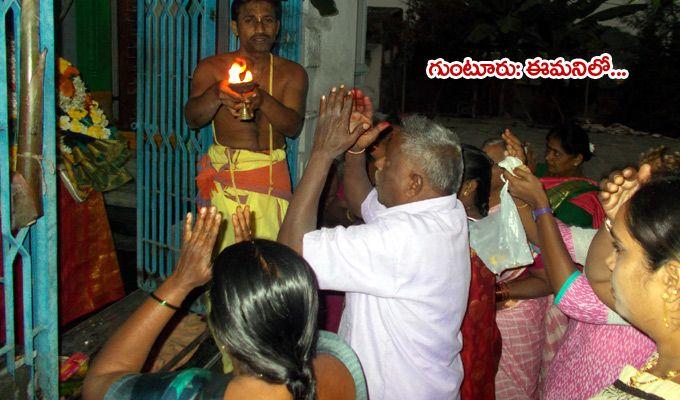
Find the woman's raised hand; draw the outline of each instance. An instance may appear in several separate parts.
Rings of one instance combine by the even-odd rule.
[[[613,172],[606,178],[600,182],[600,190],[599,197],[604,210],[609,219],[613,220],[623,204],[625,204],[641,186],[651,178],[651,166],[648,164],[642,164],[639,170],[633,167],[627,168],[622,171],[618,170]]]
[[[179,259],[174,271],[173,276],[179,284],[189,291],[206,284],[212,278],[211,260],[212,252],[219,230],[222,218],[221,213],[217,211],[215,207],[208,208],[204,207],[199,210],[196,218],[196,222],[192,228],[193,215],[188,212],[185,222],[182,245]]]
[[[250,215],[250,210],[248,204],[244,207],[237,206],[236,213],[232,214],[232,222],[234,227],[235,239],[235,243],[252,240],[251,222]]]
[[[514,175],[505,170],[504,175],[507,180],[508,180],[509,184],[508,188],[509,192],[513,197],[518,198],[528,204],[534,209],[546,207],[549,207],[549,202],[542,184],[539,179],[524,167],[519,167],[514,170]]]
[[[527,162],[527,155],[521,140],[508,129],[506,128],[502,134],[502,137],[506,144],[506,155],[515,157],[522,161],[525,165]]]

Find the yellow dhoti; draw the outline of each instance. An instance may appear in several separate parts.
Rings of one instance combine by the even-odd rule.
[[[257,152],[246,150],[236,150],[213,143],[206,155],[199,161],[197,181],[199,205],[213,204],[222,214],[226,224],[219,240],[219,251],[234,243],[234,230],[231,218],[237,207],[248,205],[251,211],[251,225],[253,237],[275,240],[292,196],[290,178],[284,150],[278,149],[268,152]]]
[[[231,218],[238,206],[249,205],[251,212],[251,226],[253,237],[267,239],[275,241],[292,196],[290,178],[284,150],[278,149],[271,152],[255,152],[247,150],[234,150],[218,144],[213,144],[199,162],[196,180],[198,191],[198,206],[214,205],[221,213],[226,222],[219,239],[219,251],[234,243],[234,230]],[[232,371],[231,361],[225,352],[223,358],[224,372]]]

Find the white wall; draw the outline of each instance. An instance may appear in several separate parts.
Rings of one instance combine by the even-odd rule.
[[[371,97],[375,109],[380,110],[380,92],[381,72],[383,52],[383,48],[382,44],[376,44],[374,43],[366,45],[370,54],[370,61],[367,66],[367,71],[365,75],[363,89],[367,96]]]
[[[320,96],[328,92],[332,86],[337,86],[344,83],[349,89],[354,85],[357,33],[357,1],[335,1],[339,12],[336,16],[322,17],[309,1],[304,1],[303,6],[303,27],[301,53],[301,62],[307,71],[309,78],[309,86],[305,122],[299,142],[297,176],[293,178],[297,182],[300,178],[309,157],[316,123]]]
[[[357,30],[355,56],[355,75],[354,82],[355,86],[364,88],[365,84],[365,76],[368,71],[368,67],[366,64],[366,49],[368,14],[367,0],[357,0]]]
[[[406,0],[368,0],[368,7],[392,7],[401,8],[405,11],[408,9],[407,5]]]

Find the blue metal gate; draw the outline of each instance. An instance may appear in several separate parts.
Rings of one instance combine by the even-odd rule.
[[[11,378],[18,387],[20,397],[37,398],[40,391],[42,399],[58,399],[58,377],[57,260],[56,193],[55,154],[56,146],[54,64],[55,60],[53,6],[53,0],[40,0],[40,49],[47,49],[46,70],[44,84],[43,154],[42,158],[43,184],[42,199],[44,214],[33,226],[13,232],[10,226],[11,204],[10,197],[10,155],[12,140],[16,136],[17,106],[20,58],[19,54],[21,1],[17,0],[0,0],[0,50],[3,60],[0,64],[0,214],[2,233],[2,298],[4,302],[4,326],[0,327],[4,333],[5,340],[0,343],[0,379]],[[20,308],[22,321],[20,325],[14,318]],[[19,344],[17,332],[22,332],[23,341]],[[17,296],[19,286],[22,296]],[[11,62],[13,54],[15,62]]]
[[[182,221],[188,211],[195,211],[196,188],[195,184],[196,162],[212,143],[212,135],[208,127],[196,132],[189,129],[184,119],[183,108],[188,98],[192,72],[200,59],[216,53],[216,0],[138,0],[138,62],[137,154],[137,250],[138,286],[147,291],[154,290],[158,282],[168,277],[179,255]],[[279,54],[294,60],[298,60],[301,0],[285,1]],[[294,144],[288,150],[295,155]]]
[[[158,279],[163,280],[169,276],[176,261],[180,244],[181,222],[188,211],[194,211],[196,161],[210,144],[211,136],[207,129],[197,132],[191,131],[185,122],[183,107],[188,98],[190,87],[190,77],[199,60],[215,53],[216,0],[186,0],[180,1],[138,0],[138,49],[137,70],[138,77],[137,126],[137,250],[138,286],[147,291],[155,290]]]

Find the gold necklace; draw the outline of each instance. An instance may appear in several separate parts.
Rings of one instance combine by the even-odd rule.
[[[642,375],[657,365],[659,356],[658,352],[655,352],[652,356],[647,362],[635,375],[630,378],[629,385],[635,388],[639,388],[640,386],[656,382],[663,379],[666,380],[671,380],[680,375],[680,369],[672,370],[666,372],[663,378],[655,376],[653,379],[642,381],[640,379]]]

